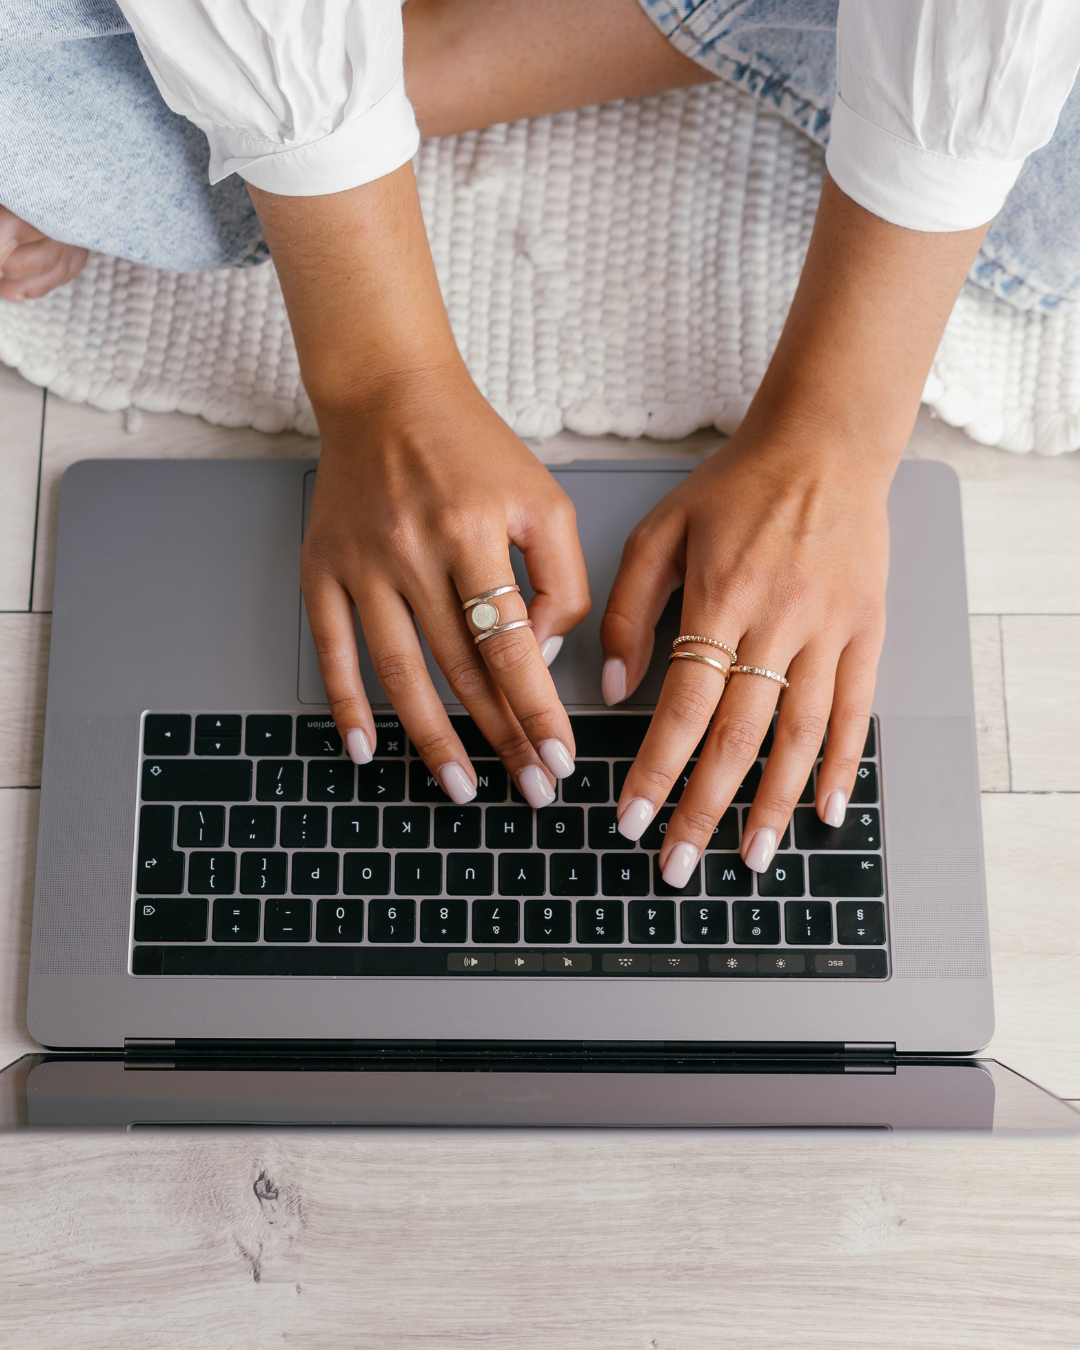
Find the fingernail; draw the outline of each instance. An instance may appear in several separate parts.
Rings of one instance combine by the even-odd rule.
[[[519,789],[530,806],[538,809],[548,805],[555,800],[555,792],[540,768],[535,765],[530,765],[521,771],[518,780]]]
[[[442,766],[436,773],[443,789],[455,804],[464,804],[474,799],[477,794],[477,789],[465,771],[459,764],[451,762]]]
[[[838,828],[845,823],[847,802],[845,794],[840,789],[835,789],[829,793],[826,800],[823,818],[825,823],[831,827]]]
[[[541,654],[546,666],[550,666],[558,655],[562,647],[564,640],[563,636],[551,636],[540,647]]]
[[[621,659],[612,658],[605,661],[602,672],[602,692],[605,703],[609,706],[613,706],[625,699],[627,691],[627,673],[625,664]]]
[[[699,857],[699,850],[690,843],[679,843],[672,851],[662,873],[663,880],[671,887],[681,889],[687,884],[696,868]]]
[[[638,840],[644,832],[655,815],[655,808],[649,800],[639,798],[630,801],[618,821],[617,827],[619,832],[624,838],[634,841]]]
[[[574,760],[566,747],[560,740],[552,738],[541,742],[538,747],[539,752],[544,763],[556,778],[566,778],[573,774],[575,767]]]
[[[346,749],[353,762],[358,765],[364,765],[370,762],[373,757],[369,742],[361,729],[355,727],[348,730],[345,737]]]
[[[745,864],[752,870],[759,873],[766,871],[770,864],[776,851],[778,840],[777,830],[767,827],[756,830],[745,853]]]

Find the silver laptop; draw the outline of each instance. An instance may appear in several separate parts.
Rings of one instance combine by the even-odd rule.
[[[614,830],[615,802],[651,715],[678,620],[678,595],[663,618],[651,673],[624,707],[608,711],[601,700],[598,626],[627,532],[693,465],[669,462],[575,463],[553,471],[575,503],[595,604],[591,617],[569,636],[552,672],[573,723],[579,761],[549,809],[529,809],[434,667],[433,673],[479,774],[478,800],[464,808],[449,803],[415,754],[362,654],[380,738],[375,760],[357,770],[346,757],[328,714],[298,586],[299,551],[314,474],[311,462],[86,461],[68,470],[62,488],[28,1011],[30,1033],[53,1049],[279,1047],[512,1046],[687,1046],[783,1053],[958,1055],[978,1050],[991,1038],[993,1016],[958,480],[945,465],[903,462],[892,489],[888,630],[858,785],[843,827],[820,824],[810,782],[768,873],[754,877],[739,860],[738,843],[771,736],[685,890],[673,892],[655,865],[669,809],[635,845]]]

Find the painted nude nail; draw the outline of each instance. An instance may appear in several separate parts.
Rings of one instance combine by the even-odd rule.
[[[630,801],[618,821],[617,827],[620,834],[626,839],[635,841],[639,839],[649,825],[655,814],[655,809],[649,800],[637,798]]]
[[[546,666],[550,667],[562,648],[564,640],[563,636],[552,636],[545,640],[540,649],[541,654]]]
[[[370,762],[373,757],[369,742],[361,729],[353,727],[346,732],[345,741],[347,752],[354,763],[358,765],[364,765]]]
[[[473,800],[477,794],[477,789],[473,784],[466,772],[459,764],[451,762],[442,766],[438,771],[437,775],[443,789],[454,803],[461,805]]]
[[[574,761],[567,748],[560,740],[552,738],[541,742],[538,747],[541,758],[546,766],[556,778],[562,779],[572,775],[575,768]]]
[[[672,851],[662,873],[663,880],[671,887],[681,889],[687,884],[696,868],[700,854],[698,849],[690,843],[679,843]]]
[[[831,827],[838,828],[845,824],[847,800],[845,795],[840,789],[835,789],[828,794],[826,801],[823,818],[825,823]]]
[[[518,786],[529,805],[538,809],[548,805],[555,800],[555,791],[538,765],[530,765],[522,770],[518,778]]]
[[[759,873],[766,871],[770,864],[776,851],[778,840],[777,831],[768,827],[764,827],[757,830],[752,837],[745,855],[746,865],[752,870]]]
[[[602,672],[602,692],[605,703],[609,706],[614,706],[625,699],[627,692],[627,673],[625,664],[621,659],[612,658],[605,661]]]

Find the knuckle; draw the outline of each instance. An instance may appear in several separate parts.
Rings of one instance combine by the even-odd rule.
[[[517,729],[510,729],[505,733],[495,738],[489,738],[490,742],[501,760],[508,764],[516,764],[527,760],[530,761],[534,758],[531,743],[519,726]]]
[[[665,710],[671,718],[682,727],[696,730],[702,728],[711,714],[715,705],[715,699],[711,698],[704,690],[694,685],[687,685],[672,696]]]
[[[795,748],[815,751],[822,745],[828,725],[827,718],[817,714],[808,713],[794,716],[777,727],[777,738],[785,744]]]
[[[651,790],[645,794],[651,799],[663,802],[668,794],[676,776],[676,772],[669,772],[660,768],[648,766],[636,766],[634,772],[635,778],[645,784]]]
[[[380,684],[393,701],[393,695],[406,695],[416,690],[422,686],[427,677],[424,665],[410,654],[389,652],[372,656],[374,670]]]
[[[465,702],[488,691],[489,677],[481,661],[476,658],[472,652],[464,652],[461,656],[450,659],[442,664],[443,673],[454,692]]]
[[[412,738],[420,757],[426,762],[438,765],[450,760],[458,758],[457,745],[454,737],[441,729],[433,729],[426,732],[422,729],[418,733],[413,733]]]
[[[338,639],[325,634],[313,635],[313,640],[320,669],[336,671],[350,669],[354,666],[355,660],[352,650],[344,643]]]
[[[731,718],[720,722],[714,733],[716,746],[722,759],[728,759],[741,764],[747,764],[755,759],[764,736],[764,730],[747,719]]]
[[[366,713],[366,702],[359,697],[347,695],[329,699],[329,706],[331,715],[338,726],[347,726],[356,724]]]
[[[686,808],[681,808],[677,811],[678,821],[678,834],[680,838],[688,835],[692,841],[709,839],[716,825],[719,815],[708,811]],[[668,834],[675,837],[670,824]]]
[[[513,675],[526,668],[533,662],[536,651],[535,640],[522,634],[528,630],[518,630],[517,632],[500,635],[485,642],[482,646],[484,657],[492,671],[504,675]]]

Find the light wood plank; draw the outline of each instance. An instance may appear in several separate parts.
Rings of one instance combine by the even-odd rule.
[[[0,789],[0,1068],[36,1047],[26,1028],[26,1006],[38,814],[40,791],[32,789]]]
[[[1078,1144],[955,1138],[562,1135],[170,1136],[125,1137],[6,1137],[0,1141],[4,1185],[0,1256],[5,1278],[4,1328],[12,1344],[36,1349],[284,1346],[460,1350],[569,1346],[577,1350],[713,1350],[717,1347],[941,1347],[1004,1350],[1075,1346],[1080,1335]]]
[[[1011,786],[1002,666],[1000,626],[998,615],[972,615],[970,621],[980,782],[983,792],[1007,792]]]
[[[1029,616],[1005,615],[1002,620],[1005,689],[1013,790],[1019,791],[1080,791],[1080,616]]]
[[[141,424],[137,433],[126,432],[124,412],[111,413],[68,403],[50,394],[47,405],[42,463],[41,501],[33,609],[51,610],[61,475],[68,466],[85,458],[317,458],[320,442],[291,431],[270,436],[250,428],[234,429],[215,426],[197,418],[178,413],[166,414],[140,413]]]
[[[27,613],[0,613],[0,787],[37,786],[40,782],[51,615]]]
[[[0,366],[0,477],[4,485],[0,497],[0,610],[28,609],[30,602],[31,576],[34,554],[34,531],[43,405],[43,391],[27,382],[7,367]]]

